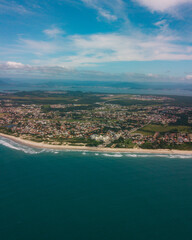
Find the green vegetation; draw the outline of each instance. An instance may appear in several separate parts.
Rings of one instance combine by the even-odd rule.
[[[43,105],[41,108],[42,111],[46,113],[50,111],[51,109],[50,105],[46,104],[48,105]]]
[[[149,143],[147,142],[141,145],[140,147],[144,149],[168,149],[172,150],[170,149],[181,150],[192,150],[192,143],[186,143],[178,144],[168,143],[164,141],[157,142],[157,141],[153,143]]]
[[[124,100],[118,99],[120,100],[117,100],[107,101],[112,104],[118,104],[122,106],[129,106],[136,105],[140,106],[138,105],[142,106],[157,105],[163,104],[163,103],[155,101],[148,101],[134,100],[130,99]]]
[[[97,141],[90,138],[84,139],[86,138],[75,138],[77,137],[71,138],[65,138],[60,137],[56,138],[53,138],[48,141],[54,142],[61,143],[59,144],[67,143],[71,145],[77,146],[78,145],[82,145],[96,147],[104,142],[102,141]]]
[[[160,125],[150,124],[136,131],[135,133],[140,133],[144,135],[152,135],[156,132],[163,133],[170,132],[175,133],[182,132],[191,133],[192,131],[192,127],[186,126],[178,126]]]
[[[176,100],[174,101],[170,104],[182,107],[188,107],[186,106],[191,107],[192,107],[192,97],[188,96],[171,96]]]
[[[6,134],[11,135],[13,133],[11,129],[10,128],[0,127],[0,132]]]
[[[133,148],[135,145],[132,141],[131,139],[125,139],[122,137],[118,138],[120,139],[115,140],[111,143],[106,146],[108,147],[115,146],[115,148]]]
[[[177,125],[184,126],[190,126],[192,125],[188,123],[188,115],[186,114],[178,114],[177,117],[178,115],[179,119],[177,119],[176,123],[172,123],[169,125],[173,126]]]
[[[15,103],[20,104],[69,104],[73,103],[80,104],[94,104],[94,103],[103,101],[102,99],[101,101],[102,94],[85,93],[79,92],[69,92],[71,91],[66,92],[62,92],[54,91],[56,92],[42,91],[33,91],[29,92],[21,91],[22,92],[18,92],[0,96],[0,100],[3,99],[9,99],[14,101]]]

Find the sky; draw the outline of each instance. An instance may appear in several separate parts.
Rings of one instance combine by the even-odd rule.
[[[155,82],[192,82],[192,0],[14,0],[0,0],[0,78],[23,79],[43,79],[80,80],[101,81],[105,80]]]

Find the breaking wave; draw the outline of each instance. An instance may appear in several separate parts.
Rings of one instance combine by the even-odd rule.
[[[104,155],[102,156],[111,157],[123,157],[123,154],[118,153],[112,154],[105,153],[101,155]]]
[[[20,144],[9,139],[2,137],[0,137],[0,144],[6,147],[16,150],[21,151],[25,153],[32,154],[36,154],[46,151],[43,149],[36,149]]]
[[[172,158],[177,159],[175,158],[179,159],[177,158],[188,159],[192,159],[192,155],[182,154],[184,155],[176,154],[157,154],[151,153],[153,154],[126,154],[127,157],[143,158],[149,158],[153,157],[154,159],[154,157],[161,158],[170,158],[170,159]]]
[[[134,153],[135,154],[131,153],[114,153],[116,154],[110,153],[111,154],[106,153],[102,153],[101,155],[107,157],[120,157],[137,158],[155,158],[153,157],[161,158],[178,159],[192,159],[192,155],[182,154],[183,155],[177,154],[156,154],[154,153],[150,154],[146,154],[138,153],[140,154]],[[95,155],[100,155],[96,153],[95,153]]]
[[[46,149],[42,149],[34,148],[27,146],[23,145],[12,140],[4,137],[0,137],[0,145],[2,145],[8,148],[15,149],[13,150],[21,151],[28,154],[39,154],[45,152],[49,152],[54,154],[58,154],[62,152],[81,152],[82,155],[89,156],[93,155],[94,156],[100,156],[116,158],[126,157],[127,158],[153,158],[155,157],[160,158],[179,159],[192,159],[192,153],[191,155],[183,154],[158,154],[150,153],[152,154],[140,153],[119,153],[121,152],[115,153],[110,153],[96,152],[81,150],[62,150]]]

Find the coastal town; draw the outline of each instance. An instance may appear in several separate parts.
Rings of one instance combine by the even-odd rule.
[[[25,139],[55,145],[64,145],[85,146],[119,148],[139,148],[156,149],[160,148],[179,149],[192,149],[192,106],[180,106],[174,103],[174,98],[167,97],[131,95],[126,98],[123,96],[118,96],[118,101],[115,95],[102,95],[92,103],[78,102],[78,96],[72,97],[71,103],[53,102],[50,99],[50,104],[44,104],[31,101],[28,103],[23,103],[16,98],[13,94],[1,94],[0,105],[0,132]],[[132,102],[128,104],[122,104],[122,99],[128,101]],[[56,94],[58,92],[47,94]]]

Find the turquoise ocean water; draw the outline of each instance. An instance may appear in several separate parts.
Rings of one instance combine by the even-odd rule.
[[[192,240],[192,156],[178,155],[123,154],[114,153],[75,152],[44,150],[37,150],[17,144],[9,140],[0,137],[0,240],[7,240],[88,240],[167,240]]]

